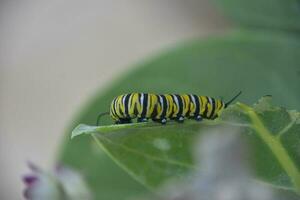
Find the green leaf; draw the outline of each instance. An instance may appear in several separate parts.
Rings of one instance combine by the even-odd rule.
[[[192,148],[196,139],[210,128],[225,124],[230,126],[243,128],[242,134],[246,135],[248,140],[257,140],[257,142],[252,142],[251,150],[261,149],[258,151],[252,151],[253,164],[257,171],[259,178],[276,186],[288,188],[295,190],[300,191],[300,113],[287,111],[285,109],[271,106],[264,97],[254,108],[241,103],[231,106],[219,120],[210,121],[206,120],[200,123],[192,121],[188,121],[184,124],[171,123],[166,126],[152,123],[133,124],[93,127],[85,125],[80,125],[72,131],[72,135],[91,134],[101,148],[105,151],[123,168],[130,174],[145,185],[152,187],[157,187],[170,178],[182,178],[198,167],[194,164]],[[285,136],[289,137],[292,136],[296,139],[292,143],[284,142]],[[257,169],[255,165],[259,160],[261,167]],[[264,157],[263,161],[258,159]]]
[[[152,188],[158,186],[162,181],[175,176],[183,177],[187,171],[195,169],[193,163],[191,143],[197,135],[199,127],[199,123],[192,122],[188,122],[180,126],[174,123],[169,123],[165,126],[155,123],[148,122],[150,123],[133,124],[93,127],[86,125],[80,125],[74,129],[72,135],[91,134],[97,142],[100,147],[123,168],[136,179],[147,186]],[[206,128],[204,127],[210,123],[206,120],[201,127]]]
[[[300,16],[300,1],[298,0],[242,0],[215,0],[219,6],[232,20],[236,22],[240,25],[254,28],[256,27],[276,29],[292,31],[300,32],[300,24],[299,20]]]
[[[252,108],[244,104],[238,104],[226,113],[238,115],[239,119],[235,117],[235,121],[242,124],[249,125],[249,128],[245,128],[245,133],[252,144],[252,155],[253,166],[260,178],[277,186],[291,188],[299,192],[300,192],[300,153],[299,149],[300,145],[300,113],[295,111],[288,111],[283,108],[271,106],[268,102],[269,98],[266,97]],[[289,140],[292,136],[293,140]]]
[[[108,111],[111,100],[117,95],[124,93],[133,92],[178,93],[192,93],[217,97],[222,97],[226,100],[233,96],[239,90],[243,91],[240,101],[250,104],[254,103],[259,97],[268,94],[272,94],[274,103],[290,108],[300,109],[300,95],[299,91],[300,77],[300,40],[290,35],[261,32],[236,32],[222,37],[210,38],[205,41],[201,40],[193,40],[139,65],[136,69],[125,75],[104,92],[100,91],[87,103],[66,131],[66,137],[58,160],[76,169],[84,172],[88,182],[97,199],[125,199],[135,194],[147,192],[142,186],[131,178],[101,151],[95,149],[95,144],[90,137],[84,136],[70,140],[70,133],[79,123],[94,124],[100,112]],[[103,118],[102,124],[113,124],[109,118]]]

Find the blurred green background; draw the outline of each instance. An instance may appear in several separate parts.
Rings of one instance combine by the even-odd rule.
[[[98,199],[115,199],[145,193],[145,189],[117,166],[102,152],[97,148],[89,136],[69,141],[70,131],[79,123],[93,124],[99,112],[106,111],[112,98],[121,93],[136,91],[140,92],[197,93],[227,99],[240,90],[244,92],[240,100],[246,103],[253,103],[260,97],[267,94],[273,95],[276,104],[293,109],[300,109],[299,100],[300,71],[299,14],[299,1],[252,1],[236,0],[216,1],[220,7],[213,7],[210,1],[189,1],[129,1],[119,2],[105,1],[64,3],[57,1],[42,3],[34,2],[16,5],[13,1],[2,3],[1,12],[2,35],[0,39],[4,44],[1,48],[1,111],[0,154],[2,161],[0,175],[5,182],[0,184],[0,199],[20,199],[22,187],[19,176],[26,171],[25,161],[30,160],[48,169],[55,162],[57,149],[59,148],[59,160],[78,169],[87,177],[89,184],[97,193]],[[225,19],[220,15],[221,6],[229,18]],[[64,134],[65,145],[60,145]],[[69,122],[67,129],[63,131]]]
[[[117,1],[104,0],[96,1],[28,1],[5,0],[0,2],[0,111],[0,167],[0,199],[22,199],[23,184],[19,178],[28,171],[25,161],[29,160],[48,170],[55,162],[58,149],[61,144],[61,139],[65,137],[66,127],[80,111],[96,92],[109,87],[115,80],[135,67],[133,64],[139,62],[147,57],[158,53],[178,42],[222,32],[228,28],[228,23],[213,7],[209,1],[189,0],[183,2],[179,0],[157,1],[137,1],[133,0]]]

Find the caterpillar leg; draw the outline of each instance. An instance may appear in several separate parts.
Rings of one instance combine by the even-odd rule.
[[[149,120],[146,118],[137,118],[137,122],[147,122]]]
[[[181,116],[177,118],[176,119],[177,122],[182,123],[184,122],[184,118],[185,117]]]
[[[158,119],[153,118],[152,121],[160,123],[164,125],[165,123],[166,125],[167,119],[166,118],[162,118]]]
[[[165,123],[166,125],[167,120],[168,119],[165,118],[161,119],[160,123],[164,125]]]
[[[195,120],[198,121],[202,121],[202,117],[199,115],[195,117]]]
[[[114,123],[116,124],[121,124],[132,123],[132,120],[129,118],[125,118],[123,119],[119,119],[119,120]]]

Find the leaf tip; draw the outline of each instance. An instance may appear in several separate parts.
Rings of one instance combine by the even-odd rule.
[[[75,127],[76,128],[72,131],[71,135],[71,139],[73,139],[75,137],[86,133],[87,128],[91,127],[90,126],[83,124],[79,124],[79,125]]]

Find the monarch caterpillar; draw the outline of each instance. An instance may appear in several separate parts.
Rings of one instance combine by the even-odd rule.
[[[101,116],[109,114],[116,124],[131,123],[133,118],[137,118],[137,122],[145,122],[151,119],[156,122],[159,122],[165,125],[168,119],[183,122],[185,118],[192,119],[199,121],[203,119],[214,119],[218,117],[222,111],[224,109],[238,97],[241,93],[241,91],[226,103],[219,99],[215,99],[211,97],[203,96],[199,96],[192,94],[184,94],[180,95],[176,94],[161,94],[163,95],[147,93],[132,93],[120,95],[116,97],[112,100],[109,112],[102,113],[98,116],[97,123],[98,126]]]

